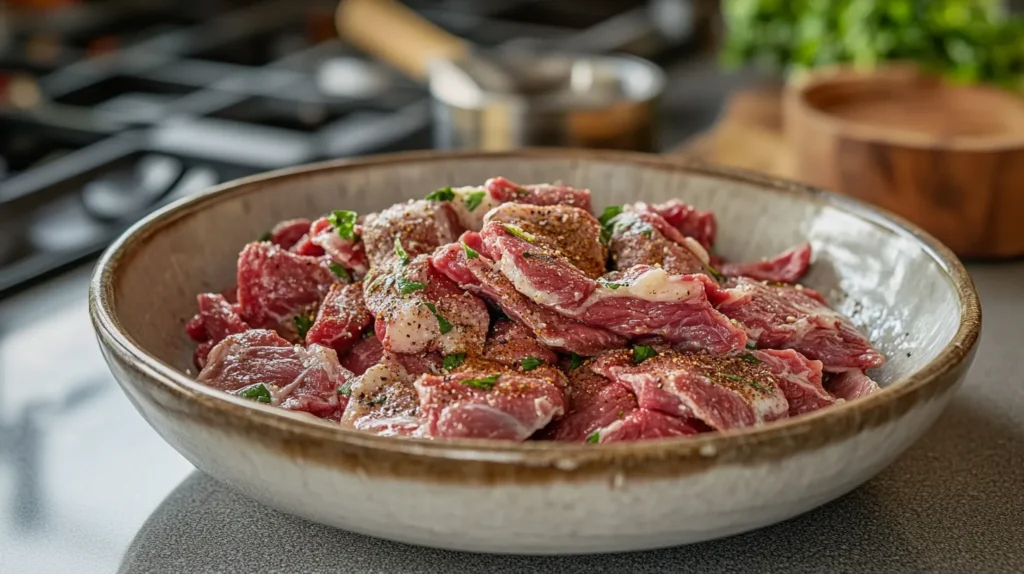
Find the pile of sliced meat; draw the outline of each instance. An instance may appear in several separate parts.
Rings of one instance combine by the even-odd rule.
[[[241,250],[234,289],[198,295],[198,313],[185,328],[195,342],[198,381],[243,398],[309,414],[349,428],[382,435],[523,441],[528,439],[596,443],[676,437],[756,425],[800,415],[874,392],[878,387],[864,372],[886,361],[849,319],[831,309],[820,294],[797,283],[811,263],[811,246],[800,244],[773,258],[755,262],[728,262],[710,254],[718,232],[715,216],[678,201],[609,207],[595,218],[589,191],[558,184],[521,185],[494,177],[479,187],[444,188],[374,214],[335,211],[317,220],[287,220]]]

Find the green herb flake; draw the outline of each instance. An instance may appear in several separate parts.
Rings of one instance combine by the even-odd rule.
[[[272,235],[270,231],[263,233],[258,239],[259,242],[267,242],[271,241],[272,237]]]
[[[364,339],[368,339],[376,336],[375,329],[371,326],[365,333],[364,331],[363,337]]]
[[[617,216],[623,212],[623,206],[610,206],[605,208],[602,214],[598,219],[602,226],[607,226],[613,218]]]
[[[395,282],[395,286],[398,292],[403,295],[408,295],[417,291],[425,290],[427,285],[421,282],[408,280],[404,277],[398,277]]]
[[[586,443],[595,444],[599,443],[600,439],[600,433],[596,431],[589,435],[586,439]]]
[[[474,379],[469,379],[461,381],[461,384],[472,387],[484,390],[488,390],[492,389],[499,378],[501,374],[495,374],[486,377]]]
[[[352,396],[352,382],[348,381],[337,388],[337,394],[348,397]]]
[[[536,241],[536,237],[517,226],[509,224],[503,224],[502,227],[509,233],[529,243],[532,243]]]
[[[756,341],[752,341],[748,340],[746,344],[746,349],[751,350],[757,350]]]
[[[404,265],[409,265],[410,258],[408,254],[405,250],[401,243],[400,237],[396,236],[394,240],[394,249],[396,254],[399,258],[403,266]]]
[[[443,370],[450,371],[458,367],[464,363],[466,356],[465,352],[446,355],[443,359]]]
[[[479,253],[472,248],[468,246],[465,242],[462,242],[462,246],[464,250],[467,259],[475,259],[479,257]]]
[[[657,353],[653,347],[640,345],[638,346],[634,346],[632,350],[634,364],[640,364],[650,358],[657,356]]]
[[[352,276],[348,269],[337,263],[333,262],[329,264],[330,271],[337,277],[347,282],[352,282]]]
[[[456,198],[453,189],[449,186],[435,190],[425,197],[425,200],[449,202]]]
[[[712,266],[710,264],[706,266],[708,272],[715,280],[720,282],[725,280],[725,277]]]
[[[527,357],[520,362],[520,366],[524,372],[528,372],[533,370],[542,365],[543,361],[539,359],[532,357]]]
[[[331,224],[336,230],[339,236],[348,240],[355,240],[354,228],[357,220],[357,215],[355,211],[341,210],[334,210],[328,218]]]
[[[570,354],[570,370],[576,370],[585,362],[586,358],[579,355],[575,353]]]
[[[387,396],[385,395],[381,395],[372,400],[372,404],[377,405],[383,405],[387,400]]]
[[[598,279],[598,283],[603,286],[607,288],[612,290],[616,290],[621,287],[628,287],[629,285],[628,283],[615,281],[611,281],[604,279]]]
[[[257,383],[235,391],[236,396],[257,402],[268,403],[268,404],[272,402],[272,397],[270,392],[263,383]]]
[[[475,191],[477,192],[472,192],[467,195],[464,202],[468,210],[472,212],[476,210],[481,204],[486,194],[486,191]]]
[[[652,237],[653,233],[653,229],[649,228],[642,230],[641,233],[644,237],[649,239]]]
[[[293,320],[297,331],[300,338],[304,340],[308,332],[314,323],[314,318],[308,315],[296,315]]]
[[[439,314],[435,305],[429,302],[424,302],[424,304],[431,312],[434,315],[438,322],[441,334],[446,334],[452,330],[453,326],[446,318]]]
[[[751,353],[747,353],[740,356],[741,359],[749,363],[759,364],[763,362]]]

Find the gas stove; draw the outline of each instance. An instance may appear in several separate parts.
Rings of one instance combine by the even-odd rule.
[[[132,223],[153,210],[221,182],[263,171],[316,160],[431,147],[431,109],[425,89],[336,40],[333,23],[334,1],[289,0],[256,2],[68,2],[68,7],[46,15],[7,11],[0,55],[0,297],[48,273],[97,253]],[[605,0],[409,0],[405,3],[438,25],[483,47],[519,42],[598,53],[628,52],[665,64],[695,50],[694,12],[697,2]]]

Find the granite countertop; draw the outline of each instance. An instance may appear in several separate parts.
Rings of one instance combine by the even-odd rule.
[[[984,318],[981,346],[966,382],[932,429],[895,463],[859,489],[808,514],[756,532],[692,546],[640,553],[568,557],[502,557],[441,551],[387,542],[320,526],[264,508],[195,470],[145,423],[114,383],[99,353],[86,311],[86,286],[91,264],[83,265],[0,302],[0,573],[99,572],[322,572],[588,572],[840,572],[1024,572],[1024,378],[1017,362],[1024,344],[1024,259],[1010,262],[967,264],[981,294]],[[687,96],[670,101],[666,116],[690,118],[670,125],[669,142],[709,125],[724,91],[736,83],[723,82],[705,67],[674,74],[675,93]]]

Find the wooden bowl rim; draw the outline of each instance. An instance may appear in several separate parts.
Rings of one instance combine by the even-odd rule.
[[[942,89],[979,91],[998,96],[1005,101],[1018,100],[1024,118],[1024,98],[990,85],[956,85],[924,71],[912,63],[896,62],[868,70],[861,69],[848,65],[824,66],[792,77],[786,86],[787,95],[793,105],[789,113],[796,113],[812,121],[819,127],[851,139],[910,148],[942,150],[965,152],[989,152],[1024,150],[1024,133],[995,136],[964,136],[944,137],[891,127],[884,127],[851,121],[830,113],[812,104],[808,99],[812,91],[831,85],[857,83],[880,83],[909,82],[921,79],[939,79]]]
[[[631,469],[647,477],[672,476],[702,471],[719,464],[777,460],[829,444],[889,422],[956,384],[960,367],[973,356],[981,325],[981,306],[973,282],[957,257],[936,239],[902,218],[831,192],[746,171],[709,166],[701,162],[675,160],[652,154],[597,150],[536,148],[502,152],[453,152],[419,151],[328,161],[278,170],[228,182],[160,209],[131,226],[103,253],[90,281],[89,308],[94,328],[110,359],[131,370],[144,382],[134,389],[149,395],[159,408],[188,412],[193,419],[246,436],[282,450],[286,455],[329,466],[418,480],[470,483],[500,479],[527,482],[566,480],[569,470],[573,479],[602,476],[612,469]],[[843,211],[917,243],[948,276],[960,307],[957,332],[931,362],[877,392],[858,400],[762,426],[674,439],[596,445],[534,441],[515,445],[498,441],[458,439],[441,441],[378,436],[300,417],[290,412],[237,398],[199,383],[148,352],[125,331],[118,318],[115,305],[117,278],[140,247],[173,223],[218,202],[235,200],[281,181],[300,179],[314,172],[335,173],[409,163],[496,158],[582,160],[691,174],[756,186],[768,193],[796,196]]]

